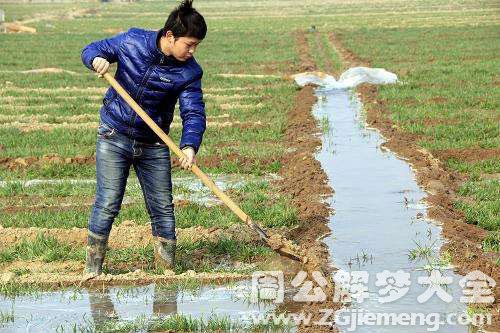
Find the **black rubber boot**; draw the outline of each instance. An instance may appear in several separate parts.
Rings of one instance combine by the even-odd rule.
[[[89,231],[88,236],[87,246],[86,263],[85,273],[89,274],[98,275],[102,274],[102,267],[107,247],[108,238],[104,236],[97,235]]]
[[[165,270],[171,270],[175,267],[175,263],[176,239],[167,239],[159,237],[154,237],[154,253],[155,265],[156,269]]]

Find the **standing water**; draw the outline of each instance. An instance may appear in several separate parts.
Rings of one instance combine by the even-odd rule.
[[[226,285],[216,286],[204,286],[194,291],[163,287],[154,285],[122,287],[110,287],[99,290],[80,289],[44,292],[33,295],[11,298],[0,295],[0,332],[139,332],[146,332],[155,321],[167,320],[171,316],[180,315],[187,319],[178,321],[190,322],[197,319],[208,323],[212,319],[230,321],[244,326],[252,322],[243,319],[270,311],[275,307],[270,303],[249,303],[250,281],[240,281],[231,286]]]
[[[351,293],[343,299],[350,303],[337,313],[336,324],[342,332],[419,332],[432,331],[456,333],[470,331],[467,325],[457,323],[466,311],[466,305],[460,302],[462,291],[459,285],[460,276],[455,274],[449,267],[449,259],[439,253],[443,240],[440,235],[441,228],[426,217],[425,193],[417,184],[412,170],[407,163],[381,147],[383,139],[377,131],[366,128],[362,119],[361,104],[351,89],[319,89],[315,91],[319,100],[312,110],[323,128],[322,148],[317,157],[328,176],[330,185],[335,192],[329,204],[336,211],[330,218],[329,226],[333,234],[324,240],[330,250],[333,263],[339,270],[335,274],[337,289],[334,298],[343,294],[340,285]],[[434,283],[441,273],[446,279],[439,283]],[[393,318],[385,321],[384,316]],[[433,277],[429,283],[431,272]],[[447,316],[451,318],[447,323]]]

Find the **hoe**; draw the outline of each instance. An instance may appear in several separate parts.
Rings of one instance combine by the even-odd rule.
[[[297,245],[278,234],[271,234],[265,231],[260,225],[255,222],[227,195],[200,169],[197,165],[193,164],[190,170],[221,200],[226,204],[229,209],[233,212],[247,225],[256,232],[263,241],[275,251],[281,255],[305,264],[308,262],[308,258],[304,255],[304,251]],[[145,122],[179,158],[186,156],[183,153],[172,140],[147,114],[133,99],[125,90],[109,73],[105,73],[103,77],[118,93],[129,105]]]

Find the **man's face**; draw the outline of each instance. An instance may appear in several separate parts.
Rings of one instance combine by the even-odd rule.
[[[177,60],[182,61],[186,61],[190,59],[193,55],[198,45],[201,41],[199,39],[192,37],[181,37],[175,38],[171,35],[170,40],[170,47],[171,53]]]

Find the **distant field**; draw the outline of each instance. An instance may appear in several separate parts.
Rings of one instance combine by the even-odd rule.
[[[452,25],[448,24],[455,21],[454,14],[442,18],[442,24],[428,20],[428,27],[383,28],[372,28],[353,31],[345,30],[341,32],[344,45],[372,65],[389,69],[400,75],[403,85],[381,87],[379,97],[390,110],[392,119],[398,127],[417,136],[419,145],[427,149],[444,162],[448,168],[466,175],[469,179],[458,192],[464,199],[456,202],[456,207],[465,212],[467,221],[493,232],[498,249],[500,222],[500,81],[499,62],[500,46],[498,42],[500,35],[498,21],[500,10],[498,3],[481,2],[468,9],[464,3],[463,15],[468,17]],[[497,18],[497,23],[490,21],[490,14]]]

